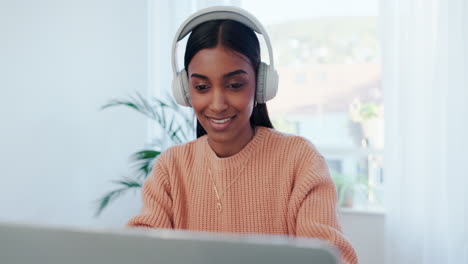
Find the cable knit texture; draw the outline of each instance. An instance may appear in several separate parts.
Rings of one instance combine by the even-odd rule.
[[[156,161],[142,189],[143,205],[140,214],[129,221],[128,226],[159,228],[182,229],[201,231],[245,233],[280,234],[302,237],[314,237],[329,241],[339,249],[343,263],[357,263],[357,257],[352,246],[343,235],[337,216],[336,205],[336,192],[324,158],[309,141],[301,137],[284,134],[272,129],[258,126],[256,135],[238,154],[225,158],[219,158],[208,144],[206,135],[188,143],[172,147],[161,154]],[[213,186],[213,180],[219,192],[222,208],[219,213],[216,206],[218,201]]]

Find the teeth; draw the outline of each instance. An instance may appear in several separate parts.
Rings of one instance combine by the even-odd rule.
[[[220,120],[212,119],[210,119],[214,122],[220,124],[224,123],[230,120],[232,118],[227,118],[225,119]]]

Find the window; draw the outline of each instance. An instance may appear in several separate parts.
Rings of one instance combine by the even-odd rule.
[[[384,113],[379,44],[378,37],[378,0],[343,1],[339,0],[321,1],[307,1],[293,0],[285,2],[274,2],[263,0],[244,0],[241,6],[256,15],[269,32],[274,51],[275,65],[280,77],[278,96],[268,103],[270,115],[277,130],[301,135],[311,140],[327,160],[339,194],[339,202],[342,207],[365,208],[380,207],[382,203],[383,165],[383,123]],[[269,57],[263,44],[262,59]]]

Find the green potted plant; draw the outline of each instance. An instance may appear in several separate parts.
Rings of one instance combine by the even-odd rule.
[[[158,131],[160,131],[148,147],[133,153],[130,158],[132,165],[136,170],[135,174],[129,177],[124,177],[119,180],[113,181],[115,188],[105,194],[97,200],[97,207],[95,215],[99,216],[105,208],[119,197],[130,190],[135,190],[141,188],[144,181],[150,172],[154,161],[167,147],[177,144],[187,142],[194,139],[195,133],[194,118],[190,110],[179,106],[171,97],[166,94],[165,99],[161,99],[154,97],[147,99],[137,93],[136,96],[131,96],[127,99],[114,99],[100,108],[105,109],[124,106],[136,111],[154,121],[157,127]]]
[[[366,194],[371,191],[371,187],[369,185],[367,181],[367,177],[363,174],[354,176],[350,175],[346,175],[338,172],[335,170],[331,169],[330,172],[332,178],[335,184],[336,189],[338,198],[338,205],[341,207],[353,207],[355,204],[354,198],[356,193],[362,193]]]

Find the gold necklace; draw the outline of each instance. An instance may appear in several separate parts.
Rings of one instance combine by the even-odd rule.
[[[223,193],[219,193],[213,177],[211,173],[211,170],[209,166],[208,169],[208,173],[210,178],[212,182],[212,186],[217,200],[216,207],[216,211],[217,209],[218,213],[221,213],[223,207],[221,201],[221,199],[226,192],[239,178],[246,166],[250,159],[247,160],[247,161],[241,169],[240,171],[236,177],[222,192]],[[257,127],[255,127],[253,132],[252,141],[255,136],[257,131]]]
[[[223,207],[221,201],[221,199],[228,189],[238,180],[247,164],[245,164],[240,171],[236,177],[222,192],[223,193],[219,193],[213,177],[211,173],[211,169],[209,167],[208,169],[208,173],[212,182],[213,190],[214,190],[217,201],[216,206],[218,213],[221,213]]]

